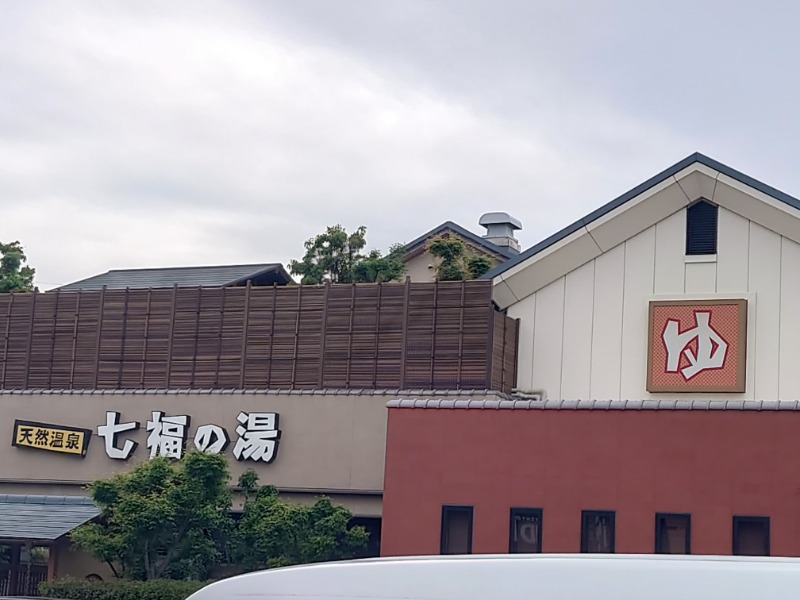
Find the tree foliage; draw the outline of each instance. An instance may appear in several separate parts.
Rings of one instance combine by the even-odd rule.
[[[439,259],[436,269],[436,276],[439,281],[456,281],[468,279],[476,279],[494,267],[496,263],[493,259],[483,254],[477,254],[471,251],[467,245],[460,239],[454,236],[438,236],[428,242],[427,249],[431,254]]]
[[[361,526],[349,526],[352,515],[345,507],[332,505],[328,498],[321,497],[312,505],[289,503],[281,500],[276,489],[271,486],[258,487],[256,474],[250,470],[240,477],[240,485],[246,494],[244,512],[235,532],[233,542],[233,557],[247,571],[265,568],[353,558],[366,547],[369,533]]]
[[[325,228],[325,232],[307,240],[304,245],[306,250],[304,257],[300,260],[291,260],[289,266],[292,274],[302,276],[301,284],[342,283],[373,282],[390,281],[399,279],[406,269],[402,259],[404,246],[396,243],[385,256],[379,250],[372,250],[366,254],[362,253],[366,245],[366,227],[361,226],[350,234],[339,224]]]
[[[15,241],[10,243],[4,243],[0,242],[0,293],[23,291],[34,291],[35,289],[33,282],[35,273],[35,269],[24,264],[27,262],[27,258],[19,241]]]
[[[226,460],[221,456],[189,451],[181,462],[159,457],[139,464],[132,471],[94,482],[90,488],[92,498],[101,509],[100,522],[82,525],[71,534],[73,542],[109,564],[116,574],[134,579],[179,578],[203,579],[220,556],[215,538],[229,530],[231,498],[228,486],[229,474]]]

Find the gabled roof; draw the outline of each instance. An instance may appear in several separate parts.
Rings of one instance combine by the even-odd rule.
[[[104,287],[111,289],[132,289],[165,288],[174,286],[185,287],[203,286],[214,287],[225,287],[244,283],[251,279],[256,285],[269,285],[273,284],[284,285],[290,282],[291,278],[280,263],[261,264],[160,268],[130,269],[114,270],[56,288],[62,291],[89,290],[98,290]]]
[[[752,178],[700,153],[694,153],[665,170],[484,274],[482,278],[494,280],[496,299],[501,306],[508,306],[626,240],[697,200],[705,199],[724,207],[796,241],[800,242],[800,200]],[[497,286],[531,267],[536,262],[547,262],[538,266],[539,274],[526,277],[526,283],[515,290],[509,285],[498,291]],[[789,214],[795,219],[785,219]],[[571,250],[562,253],[567,246]]]
[[[82,524],[98,516],[100,512],[89,497],[74,496],[14,495],[13,494],[0,495],[0,538],[40,540],[56,540]]]
[[[405,249],[406,255],[422,248],[427,241],[433,238],[446,233],[453,233],[465,239],[504,260],[509,259],[517,254],[510,249],[502,247],[495,244],[451,221],[446,221],[410,242],[405,245]]]

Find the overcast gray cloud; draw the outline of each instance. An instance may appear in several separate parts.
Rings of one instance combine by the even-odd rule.
[[[21,239],[44,289],[113,268],[274,261],[286,262],[302,253],[302,242],[329,224],[365,225],[374,248],[409,240],[448,218],[479,232],[477,217],[489,210],[507,210],[523,221],[522,244],[528,246],[697,149],[790,193],[800,194],[800,177],[794,168],[798,152],[798,82],[792,66],[800,44],[793,31],[800,9],[782,1],[743,6],[720,2],[394,0],[174,1],[111,2],[0,0],[0,240]]]

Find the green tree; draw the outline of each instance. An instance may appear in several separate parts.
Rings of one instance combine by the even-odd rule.
[[[23,291],[34,291],[35,289],[33,282],[35,273],[35,269],[23,264],[28,260],[19,241],[15,241],[10,243],[4,243],[0,242],[0,293]]]
[[[429,241],[427,247],[428,251],[439,260],[436,270],[436,276],[439,281],[455,281],[478,278],[495,266],[496,261],[486,255],[474,253],[462,240],[454,236],[439,236]]]
[[[74,543],[109,564],[117,576],[134,579],[181,578],[203,579],[221,557],[216,539],[231,529],[230,511],[231,499],[228,483],[230,477],[226,460],[222,456],[190,451],[179,462],[160,457],[139,464],[133,470],[107,479],[95,481],[90,487],[91,497],[101,509],[100,521],[80,526],[70,536]]]
[[[280,499],[278,492],[273,486],[257,487],[257,477],[251,470],[240,477],[240,484],[246,495],[244,510],[233,537],[233,555],[237,563],[247,571],[265,568],[353,558],[366,547],[369,533],[361,526],[348,526],[353,515],[343,506],[334,506],[328,498],[321,497],[312,505],[286,502]]]
[[[339,224],[325,228],[325,232],[307,240],[304,244],[306,252],[302,260],[290,260],[289,267],[292,274],[302,276],[301,284],[320,284],[326,281],[333,283],[375,282],[396,280],[401,277],[405,270],[405,266],[402,260],[402,245],[395,244],[385,256],[378,250],[373,250],[366,254],[361,253],[366,246],[366,227],[361,226],[354,232],[350,234]]]
[[[496,261],[485,255],[477,254],[467,258],[466,263],[467,269],[471,278],[475,280],[490,270],[497,264]]]
[[[385,282],[399,280],[405,272],[405,264],[403,259],[405,252],[404,244],[395,244],[390,249],[388,253],[384,257],[379,250],[371,250],[368,255],[354,265],[353,273],[355,282]]]

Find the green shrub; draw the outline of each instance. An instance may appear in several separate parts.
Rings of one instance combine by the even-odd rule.
[[[92,582],[79,579],[67,578],[63,578],[52,581],[42,582],[39,587],[39,591],[44,597],[73,600],[184,600],[196,591],[205,586],[208,582],[167,580],[166,579],[145,581],[118,580],[106,582]]]

